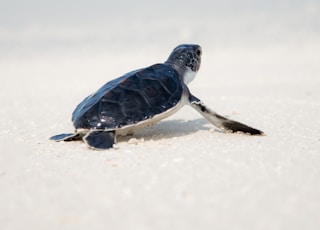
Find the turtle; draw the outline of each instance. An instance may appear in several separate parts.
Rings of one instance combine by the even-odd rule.
[[[83,140],[89,148],[97,150],[111,149],[116,142],[116,135],[123,135],[132,134],[134,130],[153,125],[163,119],[175,113],[184,105],[189,105],[197,111],[212,124],[224,132],[240,132],[252,135],[263,135],[263,132],[242,123],[229,119],[218,114],[208,107],[198,98],[191,93],[187,85],[194,79],[200,67],[202,51],[201,45],[193,44],[183,44],[175,47],[165,62],[134,70],[106,83],[94,93],[85,98],[75,109],[72,114],[72,121],[75,128],[75,133],[61,134],[53,136],[50,139],[54,141],[66,141]]]

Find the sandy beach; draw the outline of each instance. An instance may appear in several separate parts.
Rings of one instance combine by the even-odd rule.
[[[250,1],[223,3],[204,1],[185,3],[181,1],[150,3],[143,1],[132,4],[90,2],[88,6],[82,1],[74,8],[75,0],[64,3],[59,0],[54,3],[22,2],[19,9],[12,2],[1,5],[0,44],[0,99],[0,225],[2,230],[33,229],[159,229],[268,229],[315,230],[320,228],[320,86],[320,28],[319,24],[320,4],[315,1],[282,1],[263,1],[254,4]],[[191,92],[220,114],[263,130],[267,136],[252,136],[237,134],[224,134],[210,124],[194,110],[188,106],[156,125],[136,132],[132,137],[118,137],[117,149],[102,151],[89,150],[83,142],[56,143],[48,140],[50,136],[65,132],[72,132],[71,113],[79,102],[106,82],[129,71],[165,61],[174,47],[182,43],[196,43],[202,46],[203,52],[201,68],[195,80],[189,84]]]

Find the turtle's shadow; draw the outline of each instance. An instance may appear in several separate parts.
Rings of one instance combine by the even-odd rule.
[[[212,126],[208,121],[202,118],[200,118],[195,120],[187,121],[179,119],[175,120],[162,121],[154,126],[150,127],[140,130],[135,131],[132,136],[118,136],[117,138],[118,142],[127,141],[131,138],[136,138],[138,139],[143,138],[147,141],[152,140],[169,139],[175,137],[179,137],[188,135],[196,132],[200,130],[209,130]]]

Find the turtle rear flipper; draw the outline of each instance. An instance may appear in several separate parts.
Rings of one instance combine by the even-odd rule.
[[[112,148],[114,143],[115,143],[115,132],[109,131],[92,131],[83,137],[84,142],[89,146],[87,147],[98,150],[102,150]]]
[[[83,135],[82,135],[78,133],[71,133],[67,134],[59,134],[51,137],[48,139],[59,142],[60,141],[69,141],[80,140]]]

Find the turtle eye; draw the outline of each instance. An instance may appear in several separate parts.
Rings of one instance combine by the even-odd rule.
[[[201,50],[197,50],[196,54],[199,56],[201,55]]]

